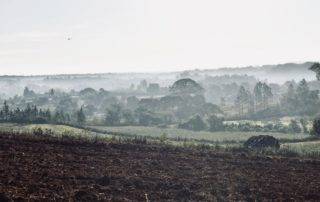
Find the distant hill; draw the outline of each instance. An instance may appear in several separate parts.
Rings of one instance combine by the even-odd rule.
[[[197,69],[193,70],[153,73],[108,73],[86,74],[72,74],[50,75],[20,76],[0,76],[0,97],[14,96],[16,94],[22,94],[24,87],[26,86],[38,92],[44,92],[52,88],[64,90],[81,90],[88,87],[96,89],[103,88],[106,90],[116,90],[127,89],[132,84],[136,86],[143,80],[145,80],[149,83],[158,83],[162,86],[169,86],[178,79],[183,78],[191,78],[202,83],[209,81],[215,83],[233,83],[235,78],[238,81],[254,82],[257,80],[262,80],[274,83],[283,83],[289,80],[294,80],[298,81],[304,78],[308,80],[315,80],[315,74],[307,69],[314,63],[310,62],[300,63],[302,64],[291,63],[272,65],[254,66],[211,69]],[[240,75],[238,76],[229,77],[232,75]]]
[[[255,66],[241,67],[223,68],[215,69],[197,70],[187,71],[191,74],[197,73],[198,74],[205,74],[213,76],[223,75],[227,74],[231,75],[235,74],[242,75],[247,75],[254,76],[258,79],[264,80],[268,80],[269,82],[282,83],[288,80],[300,80],[304,78],[308,80],[315,80],[315,74],[308,69],[314,62],[306,62],[301,64],[295,63],[290,63],[271,65]]]

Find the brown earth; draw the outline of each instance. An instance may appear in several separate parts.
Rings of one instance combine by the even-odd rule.
[[[154,145],[125,143],[92,143],[72,140],[68,141],[44,140],[13,136],[0,135],[0,201],[13,199],[17,201],[22,200],[40,201],[48,200],[95,201],[99,200],[126,201],[225,201],[280,200],[315,201],[320,199],[320,161],[292,158],[253,156],[246,153],[231,153]]]

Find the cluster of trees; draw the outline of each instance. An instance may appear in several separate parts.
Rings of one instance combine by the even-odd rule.
[[[301,133],[301,132],[305,133],[309,133],[309,130],[307,129],[306,122],[302,119],[301,119],[299,124],[299,122],[295,120],[291,120],[289,125],[284,125],[281,123],[261,125],[246,123],[230,124],[226,124],[224,128],[225,131],[232,131],[251,132],[270,132],[289,133]]]
[[[17,108],[15,109],[10,109],[10,108],[6,101],[5,101],[1,110],[0,111],[0,121],[3,122],[7,122],[28,123],[45,123],[49,122],[53,118],[51,114],[50,110],[45,110],[39,109],[35,106],[31,106],[29,105],[24,109]]]
[[[245,75],[223,76],[214,77],[207,76],[199,83],[189,78],[184,78],[189,75],[186,73],[170,87],[162,87],[157,83],[148,83],[145,79],[136,85],[131,85],[130,91],[116,91],[112,92],[101,89],[86,88],[80,91],[63,92],[52,89],[44,93],[37,93],[26,87],[22,96],[16,96],[8,99],[0,112],[0,121],[9,121],[23,123],[62,123],[85,124],[87,117],[91,121],[95,116],[99,122],[109,126],[130,125],[141,125],[145,126],[178,124],[180,128],[195,130],[202,130],[217,131],[221,130],[238,131],[266,131],[291,132],[306,131],[302,123],[291,123],[288,127],[278,124],[262,126],[243,124],[225,125],[223,115],[228,119],[261,119],[271,117],[278,117],[287,115],[294,116],[308,115],[313,116],[317,114],[320,102],[316,88],[304,79],[297,84],[293,82],[288,82],[283,85],[262,82],[258,82],[254,77]],[[320,79],[320,63],[315,63],[310,69],[317,73],[317,78]],[[207,102],[208,97],[212,100],[220,100],[223,111],[217,105]],[[32,102],[34,106],[27,104]],[[9,103],[12,109],[8,108]]]
[[[150,96],[146,96],[138,94],[132,94],[121,93],[120,91],[110,92],[103,89],[96,90],[92,88],[86,88],[78,92],[73,90],[69,92],[64,92],[52,89],[44,93],[36,93],[27,87],[24,89],[23,96],[17,96],[10,98],[7,102],[13,109],[11,113],[17,117],[21,116],[25,118],[14,118],[10,115],[10,121],[19,122],[40,122],[63,123],[71,123],[84,124],[85,120],[97,120],[98,123],[112,126],[117,125],[162,125],[175,124],[188,119],[195,114],[199,114],[203,117],[207,117],[212,114],[221,113],[220,108],[216,105],[206,102],[204,95],[204,90],[201,85],[191,79],[181,79],[173,83],[168,92],[160,96],[152,97],[158,92],[162,92],[163,89],[157,83],[147,83],[144,79],[137,88],[145,90]],[[29,108],[33,109],[35,105],[39,112],[32,112],[35,116],[28,115]],[[45,118],[43,114],[44,109],[50,109],[53,111],[45,110],[49,114]],[[31,102],[34,106],[27,104]],[[102,116],[105,116],[102,122]],[[78,106],[82,106],[80,110]],[[2,121],[9,121],[5,119]]]
[[[169,122],[168,121],[165,116],[161,116],[145,108],[140,107],[134,110],[127,109],[123,107],[119,104],[115,104],[108,108],[107,110],[105,118],[105,125],[111,126],[128,125],[141,125],[146,126],[155,125],[166,124]]]
[[[156,125],[167,125],[171,123],[172,123],[172,116],[169,114],[161,113],[157,113],[151,110],[144,107],[139,107],[134,110],[129,109],[119,104],[115,104],[106,110],[105,120],[104,118],[104,124],[108,126],[114,126],[135,125],[149,126]]]
[[[27,123],[47,123],[70,124],[75,124],[82,125],[86,122],[86,117],[84,113],[82,108],[74,113],[75,114],[71,114],[61,111],[56,111],[53,113],[48,109],[42,110],[44,109],[39,108],[35,105],[31,106],[32,105],[27,105],[27,107],[23,109],[18,108],[12,109],[9,106],[6,101],[5,101],[0,111],[0,122],[4,122]]]
[[[302,81],[300,81],[297,87],[294,87],[293,84],[289,84],[287,92],[284,95],[281,101],[281,105],[283,110],[289,115],[313,115],[317,113],[318,112],[319,104],[319,95],[318,97],[319,91],[317,90],[310,90],[308,84],[304,78]]]
[[[307,126],[307,122],[301,118],[299,122],[295,120],[291,120],[290,124],[286,126],[281,123],[261,125],[246,123],[233,123],[229,124],[224,122],[224,117],[219,117],[215,115],[210,116],[208,119],[202,119],[200,115],[196,115],[186,122],[179,124],[179,128],[196,131],[205,131],[203,130],[214,132],[218,131],[243,132],[269,132],[292,133],[309,133]],[[318,122],[319,128],[320,132],[320,118]]]
[[[261,82],[258,82],[254,87],[253,92],[252,92],[244,87],[245,86],[240,86],[237,96],[235,100],[235,106],[238,110],[239,116],[242,117],[246,114],[251,114],[257,111],[266,110],[269,106],[269,104],[273,97],[273,94],[270,86],[265,83]]]
[[[153,125],[165,125],[178,123],[182,120],[186,120],[195,114],[199,114],[204,118],[216,113],[222,113],[218,106],[211,103],[206,102],[203,94],[204,90],[198,83],[190,79],[180,79],[173,84],[170,88],[170,94],[156,98],[145,98],[139,99],[134,96],[128,97],[126,102],[124,103],[113,104],[107,109],[105,119],[105,124],[110,126],[119,125],[142,125],[146,126]]]
[[[192,117],[187,121],[178,125],[179,128],[190,130],[197,131],[207,130],[212,132],[217,131],[221,131],[225,130],[224,119],[223,117],[220,117],[213,114],[206,119],[201,118],[200,114],[193,117]]]
[[[256,83],[252,91],[252,92],[241,85],[236,98],[234,107],[238,112],[238,118],[243,119],[243,118],[252,119],[258,119],[270,117],[277,117],[289,115],[289,116],[298,115],[316,115],[319,111],[319,106],[320,102],[319,97],[319,90],[310,90],[309,86],[306,80],[304,79],[297,84],[293,82],[287,82],[287,90],[282,94],[279,103],[273,100],[274,93],[273,95],[272,89],[268,84],[261,82]]]

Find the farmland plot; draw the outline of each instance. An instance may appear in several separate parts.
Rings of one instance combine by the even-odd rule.
[[[319,172],[320,168],[320,160],[258,156],[245,153],[222,152],[176,147],[169,147],[145,144],[121,143],[113,143],[99,144],[86,142],[68,141],[61,142],[57,141],[41,141],[27,137],[18,136],[12,139],[5,135],[0,137],[0,193],[1,200],[7,200],[11,199],[17,201],[29,200],[42,201],[50,200],[65,201],[191,201],[271,201],[279,199],[284,200],[315,201],[320,198],[319,190],[320,184]]]
[[[94,126],[89,127],[105,131],[124,133],[134,136],[136,135],[150,137],[159,137],[165,134],[168,138],[175,139],[179,138],[182,139],[191,139],[207,141],[212,142],[222,143],[229,142],[242,142],[246,141],[250,137],[256,135],[271,135],[279,139],[284,141],[291,140],[302,140],[311,136],[304,134],[290,134],[278,133],[256,132],[209,132],[203,131],[197,132],[188,130],[172,128],[147,127],[139,126],[128,126],[112,127]]]

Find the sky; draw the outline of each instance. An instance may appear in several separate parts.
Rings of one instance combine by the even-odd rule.
[[[42,0],[0,0],[0,74],[18,74],[22,75],[66,73],[135,72],[151,72],[178,71],[188,69],[205,69],[222,67],[273,64],[291,62],[320,61],[320,0],[314,0],[175,0]]]

